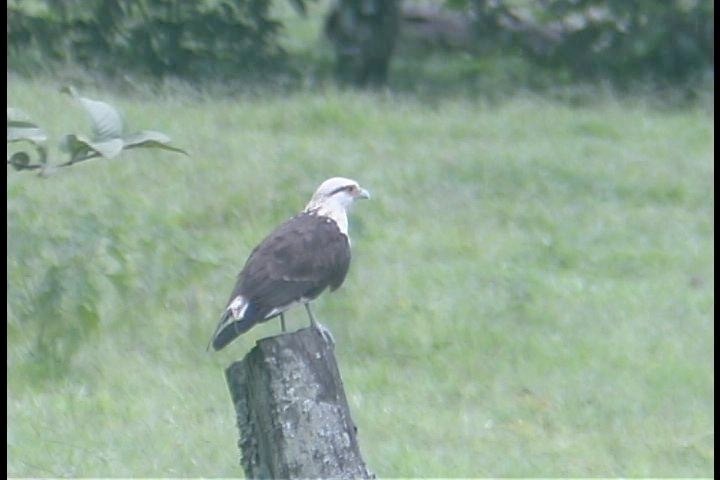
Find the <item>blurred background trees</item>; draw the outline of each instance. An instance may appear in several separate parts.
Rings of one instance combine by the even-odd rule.
[[[682,80],[693,74],[711,67],[713,63],[714,9],[713,2],[708,0],[675,0],[659,2],[644,0],[543,0],[536,2],[513,2],[506,0],[467,0],[449,2],[457,7],[471,9],[475,20],[477,40],[481,42],[490,39],[497,44],[509,47],[519,47],[529,58],[559,68],[567,68],[580,77],[606,76],[616,78],[648,74],[672,80]]]
[[[672,82],[684,81],[713,69],[714,6],[712,0],[544,0],[533,2],[506,0],[453,0],[431,2],[414,0],[338,0],[330,3],[314,0],[214,0],[12,0],[8,2],[8,52],[11,66],[21,69],[34,65],[45,69],[53,62],[71,62],[111,74],[137,72],[160,78],[170,76],[193,80],[214,77],[233,77],[291,70],[278,36],[284,26],[272,9],[279,3],[291,4],[300,15],[305,13],[309,4],[326,4],[324,35],[333,47],[336,77],[342,82],[362,85],[384,84],[399,32],[413,30],[425,41],[429,39],[444,48],[460,49],[478,58],[493,52],[520,54],[531,63],[556,70],[577,79],[604,78],[620,82],[640,76]]]
[[[335,72],[339,81],[363,86],[384,84],[386,80],[390,61],[400,25],[400,0],[340,0],[330,10],[325,18],[324,32],[333,45],[335,52]]]
[[[269,17],[269,0],[208,0],[191,2],[180,0],[13,0],[8,3],[8,48],[11,57],[31,54],[40,62],[73,62],[82,66],[112,74],[128,72],[147,74],[154,77],[172,76],[193,79],[233,72],[246,74],[255,69],[267,68],[277,63],[281,52],[276,40],[281,25]]]

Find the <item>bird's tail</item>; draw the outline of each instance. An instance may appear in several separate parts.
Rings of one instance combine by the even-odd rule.
[[[253,314],[254,309],[251,304],[246,304],[239,310],[240,314],[238,319],[235,315],[238,310],[235,299],[228,307],[223,314],[215,331],[207,347],[207,351],[212,346],[215,351],[219,351],[235,339],[240,335],[246,332],[257,323],[257,316]]]

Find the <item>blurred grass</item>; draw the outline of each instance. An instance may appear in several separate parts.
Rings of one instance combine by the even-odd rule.
[[[159,129],[192,154],[191,159],[165,152],[131,151],[114,160],[85,162],[45,179],[8,170],[8,476],[241,476],[234,414],[224,383],[223,368],[246,353],[257,339],[279,331],[275,321],[255,328],[219,355],[204,350],[238,271],[251,249],[272,227],[301,208],[319,182],[334,174],[352,177],[371,190],[374,199],[357,207],[350,220],[355,259],[343,289],[316,302],[317,316],[334,332],[338,359],[363,454],[378,477],[575,476],[712,476],[714,463],[713,242],[713,120],[703,107],[659,111],[644,101],[598,95],[590,105],[572,105],[522,93],[492,104],[482,99],[450,95],[431,103],[408,94],[339,92],[329,89],[283,96],[249,95],[221,98],[170,90],[153,95],[121,96],[98,90],[80,93],[118,105],[133,129]],[[66,132],[90,130],[82,113],[50,81],[10,79],[7,105],[22,108],[57,140]],[[290,327],[306,325],[304,311],[290,313]],[[88,320],[77,326],[78,316],[89,311]]]

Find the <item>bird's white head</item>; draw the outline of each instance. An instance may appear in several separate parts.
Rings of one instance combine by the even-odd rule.
[[[367,199],[371,197],[368,191],[360,187],[357,181],[342,177],[333,177],[323,182],[318,188],[311,199],[310,204],[333,204],[346,210],[358,199]]]
[[[342,177],[334,177],[325,181],[318,187],[310,201],[307,205],[305,211],[327,216],[335,220],[340,227],[342,232],[347,234],[347,212],[352,204],[357,200],[370,198],[369,192],[360,186],[357,181]]]

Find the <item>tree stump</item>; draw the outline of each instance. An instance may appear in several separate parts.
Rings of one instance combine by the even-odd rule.
[[[366,466],[361,456],[356,436],[357,430],[350,416],[346,398],[334,355],[333,347],[316,328],[306,328],[295,332],[261,339],[243,360],[231,364],[226,370],[226,378],[236,412],[240,438],[238,444],[242,453],[241,463],[247,478],[376,478]]]

